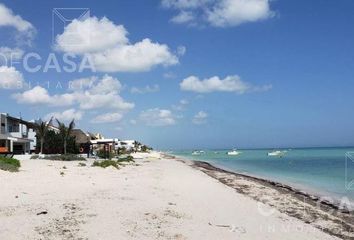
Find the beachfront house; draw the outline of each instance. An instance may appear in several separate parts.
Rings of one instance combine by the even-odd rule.
[[[118,142],[118,146],[116,147],[123,148],[123,147],[128,150],[132,150],[135,146],[135,140],[121,140]]]
[[[34,124],[30,122],[25,121],[20,118],[13,117],[6,113],[0,113],[0,152],[13,152],[17,154],[31,153],[35,148],[36,140],[36,134],[34,130]]]
[[[76,144],[81,145],[85,144],[89,142],[90,142],[92,136],[88,133],[83,131],[84,130],[78,129],[73,129],[71,133],[71,136],[75,137],[75,140]]]

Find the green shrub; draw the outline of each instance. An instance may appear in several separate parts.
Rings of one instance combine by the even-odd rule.
[[[17,172],[21,166],[20,161],[16,159],[12,158],[10,158],[0,157],[0,169],[6,171],[13,172]]]
[[[97,152],[97,156],[102,159],[106,159],[107,157],[107,152],[106,154],[105,150],[102,149]],[[115,157],[115,154],[113,152],[109,152],[108,157],[108,159],[111,159]]]
[[[104,160],[102,161],[94,161],[93,165],[92,166],[97,167],[108,168],[106,167],[112,166],[118,169],[119,168],[118,163],[117,161],[109,160]]]
[[[48,154],[58,154],[63,153],[63,141],[59,133],[57,133],[53,130],[49,130],[46,135],[44,141],[44,146],[43,153]],[[80,153],[79,152],[79,147],[76,143],[75,137],[69,137],[68,141],[67,142],[67,153],[76,154]],[[40,140],[37,136],[37,147],[36,152],[40,152]]]
[[[127,163],[131,162],[135,162],[133,157],[130,155],[128,156],[123,158],[119,158],[118,161],[118,163],[129,162]]]
[[[61,154],[63,155],[48,155],[44,157],[44,159],[49,160],[66,161],[83,161],[87,160],[83,157],[73,154],[65,154],[67,155]]]

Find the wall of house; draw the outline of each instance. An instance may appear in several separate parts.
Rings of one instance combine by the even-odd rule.
[[[2,114],[0,116],[0,134],[5,134],[7,133],[6,126],[6,115]]]
[[[36,149],[37,142],[36,133],[33,129],[29,129],[28,134],[28,138],[32,140],[32,142],[30,142],[29,151],[34,152]]]
[[[7,143],[10,152],[11,151],[21,149],[25,152],[30,152],[31,150],[35,150],[36,142],[35,131],[34,133],[33,129],[29,129],[26,125],[22,124],[15,120],[9,119],[7,114],[5,113],[1,113],[0,116],[0,134],[2,134],[7,138],[16,138],[20,139],[16,141],[14,140],[8,140],[4,142]],[[25,142],[21,139],[25,139],[32,140],[32,142],[28,142],[28,141]]]

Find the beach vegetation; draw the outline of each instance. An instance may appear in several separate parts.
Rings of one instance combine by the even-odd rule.
[[[118,150],[118,155],[123,154],[125,154],[129,153],[129,152],[125,146],[122,146],[123,147],[119,147]],[[122,143],[122,145],[126,144],[124,143]]]
[[[116,157],[115,153],[113,152],[108,152],[103,149],[101,149],[97,152],[97,156],[102,159],[112,159]]]
[[[86,163],[81,162],[77,165],[80,167],[84,167],[87,166]]]
[[[142,145],[141,148],[141,152],[147,152],[153,150],[152,148],[145,145]]]
[[[63,152],[63,146],[64,144],[61,135],[52,130],[49,130],[45,136],[44,139],[43,149],[42,154],[58,154]],[[77,144],[76,143],[75,137],[71,136],[67,139],[67,153],[76,154],[80,153],[79,152],[79,148]],[[37,147],[36,152],[40,152],[40,145],[37,144]],[[37,135],[37,142],[40,142],[40,140]],[[38,159],[38,157],[34,157],[37,155],[30,159]]]
[[[34,126],[36,134],[36,136],[39,140],[40,146],[40,153],[43,153],[43,149],[45,138],[48,132],[49,127],[52,123],[52,118],[47,122],[43,122],[45,121],[40,120],[40,122],[35,123]]]
[[[5,171],[14,172],[18,172],[18,171],[21,166],[20,161],[16,159],[12,158],[8,158],[2,157],[0,155],[0,169]]]
[[[129,162],[127,163],[131,162],[135,162],[133,157],[131,155],[127,155],[129,156],[123,158],[119,158],[117,162],[120,163]]]
[[[85,158],[75,154],[62,154],[60,155],[47,155],[42,158],[46,160],[63,161],[86,161],[86,159]]]
[[[111,166],[115,168],[119,169],[118,162],[119,161],[109,160],[105,160],[101,161],[95,161],[92,166],[97,167],[99,167],[106,168]]]
[[[65,123],[61,122],[57,119],[56,120],[58,125],[59,133],[60,136],[62,140],[63,146],[63,152],[66,156],[67,152],[67,143],[70,137],[75,126],[75,122],[74,119],[70,122],[68,126],[65,125]]]

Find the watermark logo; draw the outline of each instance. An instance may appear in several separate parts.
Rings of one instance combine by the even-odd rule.
[[[56,42],[56,37],[65,31],[66,29],[67,37],[71,41],[66,41],[64,44],[68,46],[76,46],[86,44],[90,41],[90,37],[89,32],[83,33],[87,35],[83,39],[81,29],[76,29],[75,26],[68,28],[66,27],[75,20],[80,21],[84,21],[90,18],[90,8],[54,8],[52,12],[52,38],[53,46]],[[85,40],[87,42],[81,42]]]
[[[345,188],[348,190],[354,190],[354,152],[347,152],[345,155]]]
[[[43,56],[36,52],[25,52],[21,49],[17,48],[2,48],[0,54],[0,74],[8,79],[10,71],[15,72],[11,74],[19,74],[11,67],[17,68],[18,66],[23,68],[27,73],[34,73],[41,72],[46,73],[50,71],[54,71],[58,73],[64,72],[68,73],[88,71],[96,72],[93,60],[90,54],[82,54],[80,55],[72,53],[69,51],[64,51],[65,53],[61,54],[60,51],[56,52],[50,52],[46,55]],[[52,43],[56,51],[57,37],[65,33],[65,41],[60,41],[60,46],[74,49],[78,46],[87,45],[90,41],[90,28],[88,27],[85,31],[74,24],[70,24],[76,21],[84,21],[90,18],[90,8],[54,8],[52,11]]]

